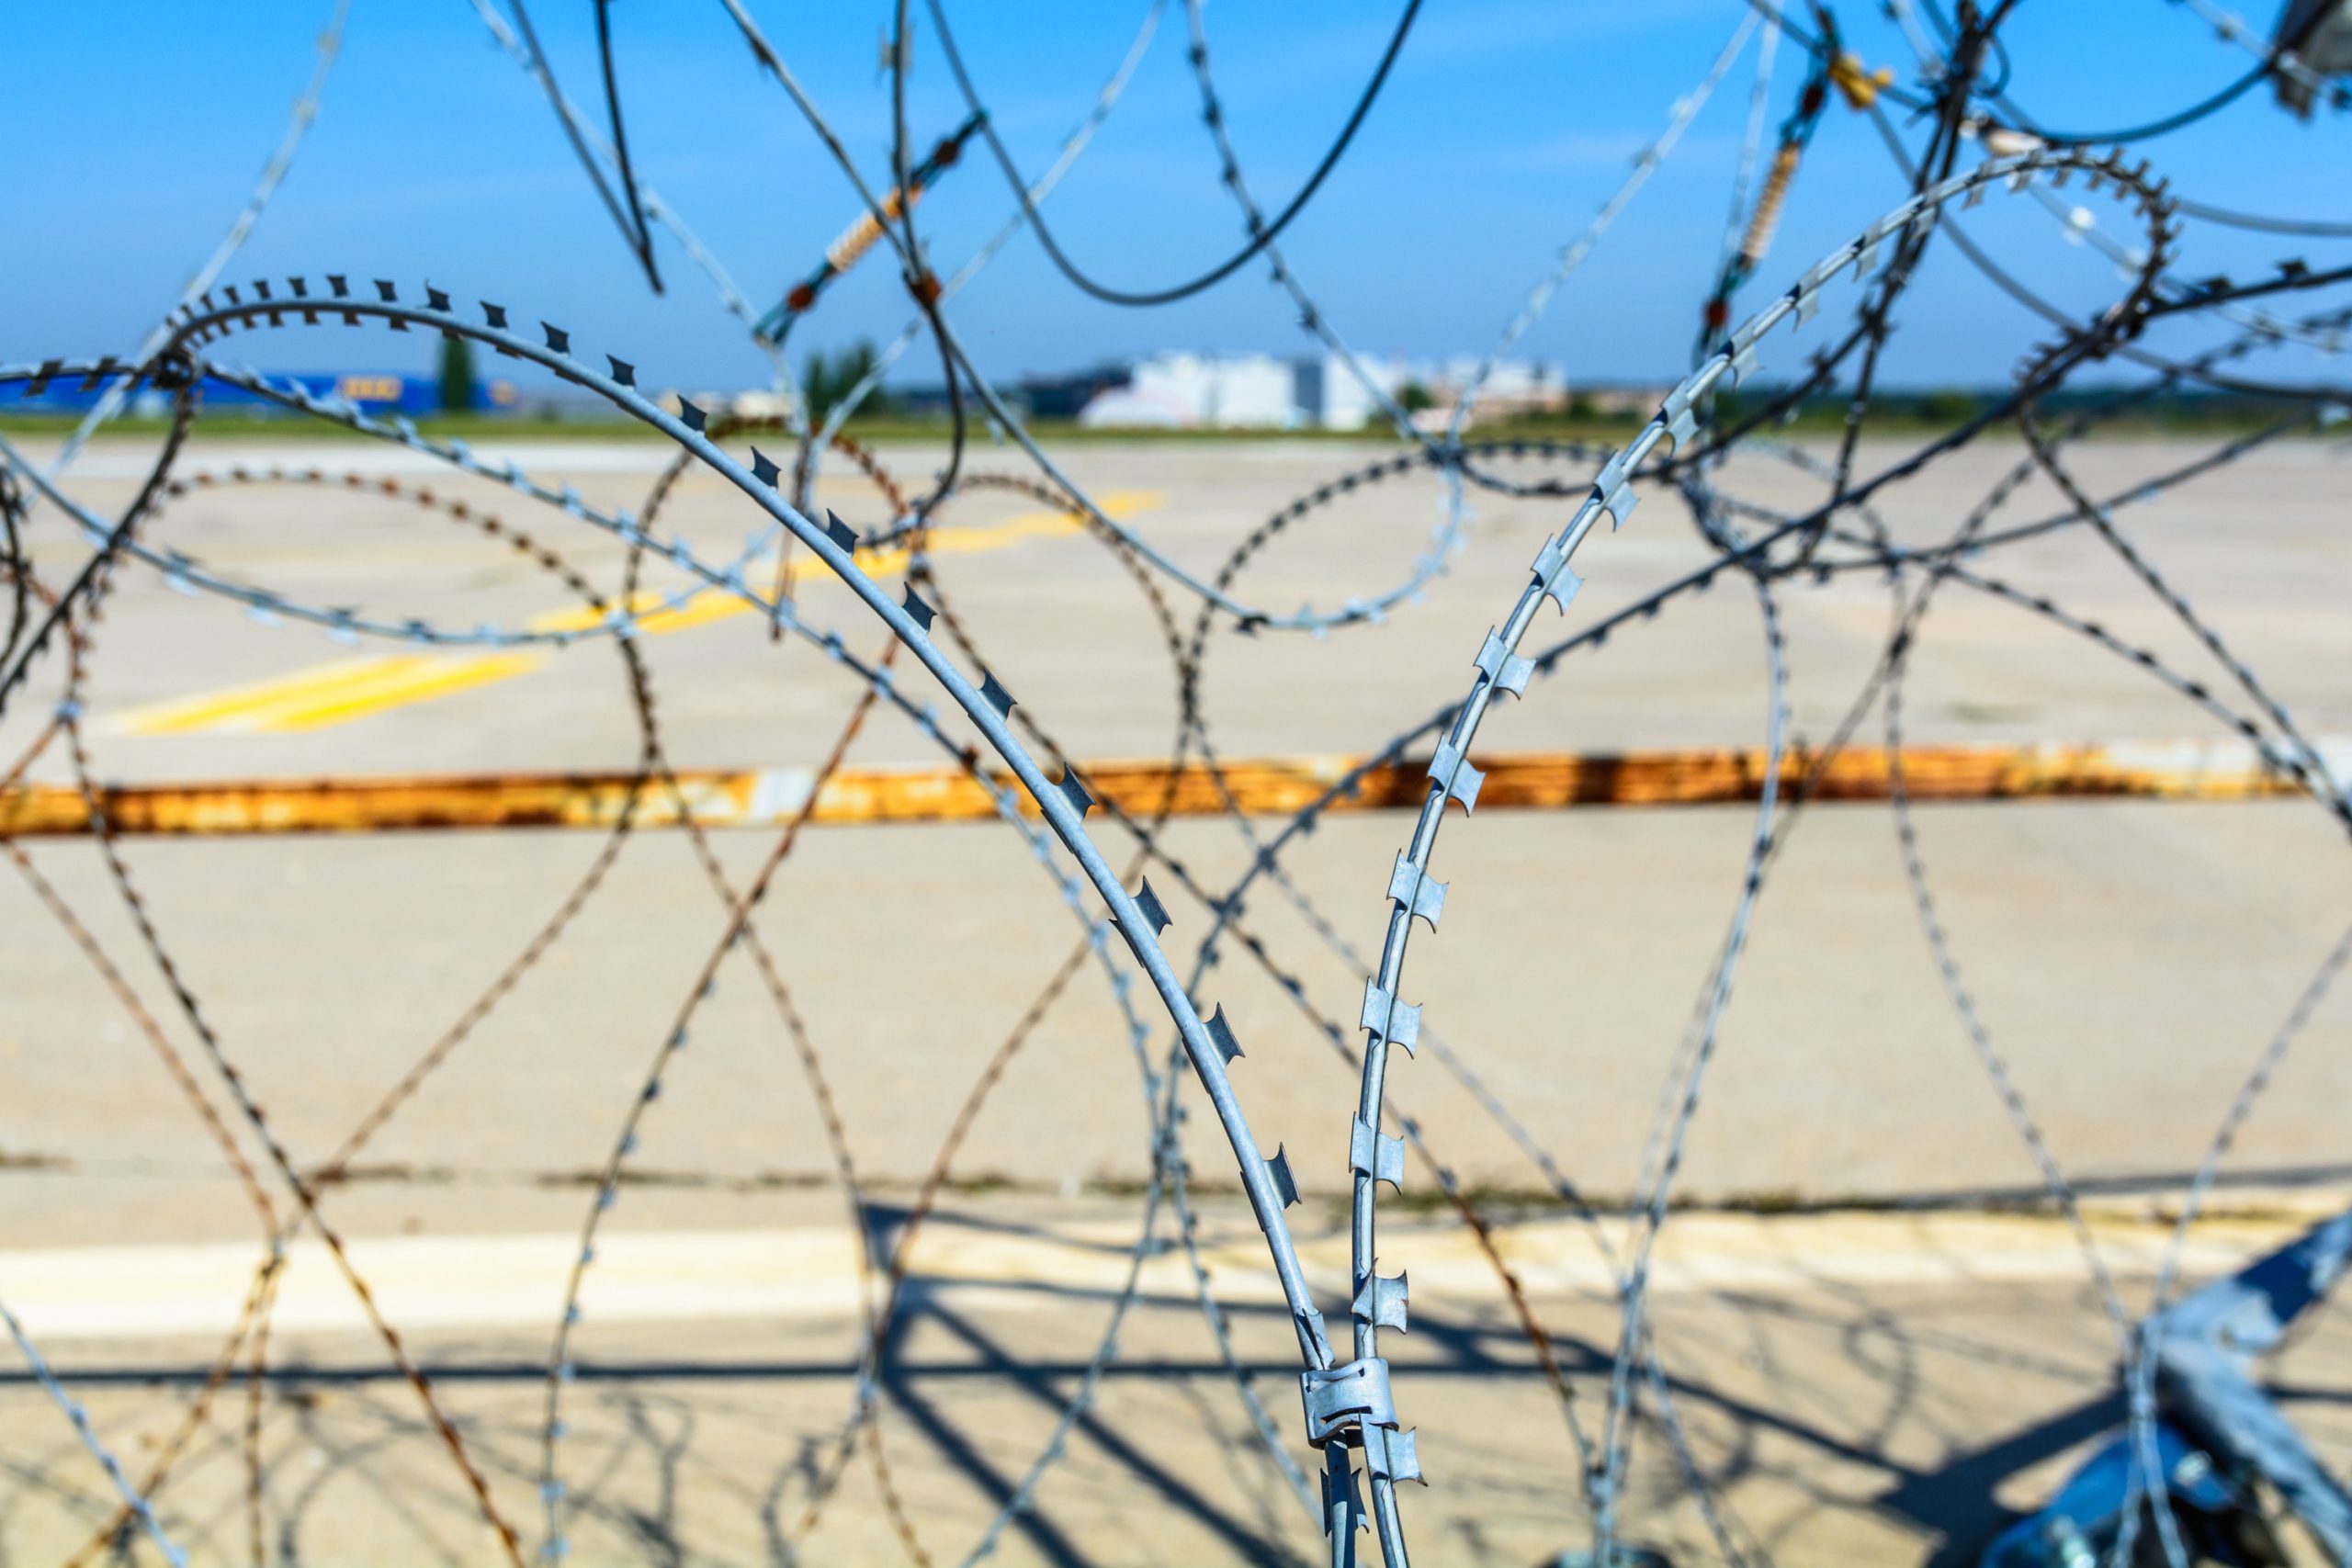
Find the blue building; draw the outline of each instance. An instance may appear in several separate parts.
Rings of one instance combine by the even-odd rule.
[[[441,412],[439,382],[430,378],[388,373],[347,372],[340,373],[273,373],[272,380],[297,385],[315,398],[337,397],[371,415],[426,415]],[[104,393],[105,383],[85,389],[81,378],[62,376],[34,392],[27,382],[0,385],[0,412],[84,413],[96,405]],[[202,388],[202,407],[258,413],[292,412],[244,388],[208,378]],[[519,391],[511,380],[477,380],[472,412],[503,412],[519,408]],[[168,405],[168,394],[144,387],[133,398],[130,412],[161,414]]]

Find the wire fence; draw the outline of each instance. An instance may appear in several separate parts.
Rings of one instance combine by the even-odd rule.
[[[970,117],[929,156],[908,135],[909,9],[885,41],[893,106],[888,175],[877,183],[788,65],[791,50],[721,1],[763,69],[848,182],[863,211],[816,272],[764,312],[644,180],[629,153],[624,49],[597,3],[601,117],[565,94],[521,0],[475,1],[495,41],[545,93],[586,175],[654,289],[673,245],[775,367],[780,415],[741,416],[653,389],[668,379],[526,309],[341,273],[224,282],[331,87],[344,6],[282,142],[218,253],[135,354],[0,367],[25,393],[68,382],[103,394],[83,426],[45,458],[0,434],[1,714],[15,738],[0,839],[30,901],[92,966],[207,1138],[257,1232],[240,1308],[203,1347],[149,1365],[48,1359],[6,1316],[31,1381],[96,1470],[6,1439],[0,1539],[12,1516],[65,1529],[68,1562],[360,1559],[333,1476],[359,1475],[407,1533],[386,1560],[1408,1561],[1408,1528],[1426,1505],[1425,1561],[1515,1560],[1486,1535],[1535,1519],[1563,1562],[1655,1560],[1636,1535],[1677,1535],[1680,1553],[1738,1563],[1783,1557],[1783,1525],[1744,1517],[1758,1435],[1804,1427],[1807,1396],[1725,1394],[1718,1348],[1661,1292],[1727,1013],[1792,834],[1820,802],[1884,801],[1904,881],[1963,1038],[2077,1256],[2051,1278],[2085,1288],[2098,1337],[1973,1348],[2021,1375],[2120,1393],[2037,1453],[1958,1463],[1894,1458],[1884,1427],[1822,1443],[1891,1489],[1840,1506],[1908,1510],[1915,1534],[1971,1553],[2016,1514],[1992,1485],[2109,1425],[2124,1433],[2104,1532],[2035,1524],[2011,1562],[2187,1562],[2218,1550],[2201,1519],[2294,1516],[2339,1562],[2325,1487],[2298,1492],[2168,1375],[2169,1315],[2188,1275],[2245,1260],[2203,1212],[2254,1110],[2344,966],[2351,936],[2327,953],[2219,1118],[2153,1257],[2104,1228],[2038,1117],[1963,964],[1917,802],[1935,796],[1905,728],[1912,669],[1931,609],[1972,596],[2073,637],[2239,748],[2229,790],[2295,796],[2352,829],[2346,781],[2313,731],[2134,536],[2134,513],[2346,417],[2344,265],[2201,277],[2197,224],[2306,238],[2342,227],[2184,204],[2137,142],[2036,128],[2006,96],[2007,7],[1896,6],[1921,58],[1899,85],[1844,49],[1836,16],[1755,5],[1432,425],[1362,361],[1279,242],[1374,112],[1421,8],[1413,1],[1315,171],[1271,217],[1250,192],[1212,70],[1200,0],[1185,0],[1186,58],[1246,241],[1186,281],[1129,290],[1091,276],[1057,243],[1042,209],[1154,48],[1165,6],[1153,0],[1117,69],[1045,174],[1015,159],[938,3],[926,26]],[[223,996],[145,890],[134,837],[173,809],[110,783],[92,761],[91,686],[151,577],[208,608],[353,645],[495,653],[609,646],[635,758],[572,820],[603,840],[552,910],[327,1152],[284,1133],[253,1077],[249,998]],[[1407,959],[1485,890],[1440,881],[1437,845],[1508,769],[1483,741],[1557,678],[1724,581],[1754,601],[1761,678],[1751,745],[1716,795],[1750,810],[1730,911],[1658,1093],[1639,1177],[1623,1194],[1592,1197],[1577,1151],[1549,1146],[1489,1055],[1424,1019]],[[1241,286],[1261,264],[1318,348],[1359,380],[1393,447],[1278,505],[1214,568],[1086,487],[980,369],[956,325],[959,290],[1025,230],[1073,289],[1138,307]],[[707,932],[630,1082],[553,1089],[500,1114],[596,1119],[603,1154],[587,1165],[506,1178],[580,1202],[536,1364],[467,1358],[407,1289],[380,1289],[370,1187],[481,1183],[376,1154],[388,1133],[448,1106],[432,1093],[494,1021],[548,998],[548,976],[596,921],[678,919],[631,906],[624,853],[634,839],[674,831],[707,898]],[[878,723],[937,755],[930,777],[1010,837],[1071,923],[988,960],[1025,979],[1014,1023],[993,1041],[975,1003],[962,1030],[978,1069],[912,1188],[876,1177],[801,994],[825,961],[808,909],[775,891]],[[691,1229],[695,1205],[738,1179],[651,1165],[641,1147],[699,1037],[745,991],[801,1075],[854,1280],[849,1329],[690,1399],[696,1372],[638,1339],[645,1236]],[[1069,997],[1133,1058],[1144,1170],[1131,1227],[1095,1247],[1100,1329],[988,1338],[918,1251],[967,1224],[967,1143]],[[1573,440],[1473,436],[1486,388],[1744,57],[1758,60],[1717,272],[1690,369],[1620,448]],[[1090,778],[1056,715],[1010,689],[944,547],[961,508],[1016,501],[1068,521],[1105,554],[1164,651],[1178,721],[1165,758],[1115,781]],[[256,340],[320,325],[458,340],[534,368],[635,424],[674,454],[636,511],[239,359]],[[582,608],[576,615],[469,627],[396,606],[344,604],[163,541],[177,508],[347,492],[414,509],[509,554]],[[1493,580],[1495,619],[1431,632],[1459,658],[1467,686],[1419,722],[1312,775],[1265,780],[1219,748],[1205,676],[1288,636],[1377,637],[1462,559]],[[656,694],[651,636],[715,604],[751,615],[853,694],[813,765],[715,818],[708,770],[672,755]],[[2050,329],[1998,395],[1931,433],[1876,418],[1881,356],[1931,256],[1954,254],[2027,302]],[[1770,254],[1825,104],[1838,96],[1881,131],[1907,195],[1803,270]],[[1354,557],[1330,520],[1385,486],[1434,481],[1436,522],[1411,560],[1370,590],[1289,607],[1250,582],[1271,555]],[[896,269],[910,300],[906,328],[821,418],[780,349],[833,278],[860,265]],[[415,456],[435,482],[200,461],[208,388]],[[1883,585],[1888,615],[1860,683],[1826,729],[1798,726],[1789,610],[1809,592]],[[1355,1084],[1324,1126],[1267,1125],[1261,1063],[1292,1058],[1244,1034],[1221,996],[1228,965],[1321,1042]],[[2261,398],[2267,422],[2185,459],[2135,449],[2141,471],[2120,488],[2086,476],[2086,442],[2171,394],[2213,388]],[[2120,280],[2098,310],[2042,299],[1968,231],[1992,201],[2048,214],[2052,237],[2090,237]],[[910,348],[944,367],[954,444],[920,478],[844,423]],[[2198,662],[2023,585],[2035,550],[2078,536],[2109,557]],[[1599,611],[1575,565],[1679,506],[1705,542],[1696,568]],[[983,149],[1016,209],[946,278],[918,224],[919,197]],[[1533,1176],[1498,1200],[1397,1096],[1423,1057]],[[2014,432],[2024,450],[1953,525],[1923,541],[1880,508],[1933,467]],[[1353,910],[1314,892],[1301,848],[1332,818],[1372,806],[1413,812],[1401,844],[1362,867]],[[1538,1387],[1559,1431],[1513,1418],[1423,1445],[1422,1390],[1503,1369]],[[160,394],[170,416],[152,467],[119,510],[76,480],[87,441],[138,396]],[[372,1345],[329,1379],[305,1359],[295,1259],[317,1252]],[[1555,521],[1530,563],[1472,557],[1474,497],[1545,509]],[[1468,1270],[1493,1313],[1414,1320],[1407,1266]],[[2328,79],[2201,0],[2196,14],[2309,103]],[[1578,1028],[1546,956],[1573,933],[1534,930],[1512,957],[1532,1009]],[[670,519],[688,481],[718,486],[754,525],[729,547]],[[1122,1347],[1189,1303],[1208,1330],[1205,1357],[1178,1363]],[[87,911],[62,858],[92,852],[119,910]],[[1871,1308],[1850,1333],[1885,1333],[1917,1359],[1951,1350]],[[1804,57],[1801,99],[1772,126],[1775,49]],[[1776,433],[1802,406],[1848,404],[1826,443]],[[967,1424],[925,1384],[969,1376],[993,1390]],[[815,502],[820,476],[867,487],[862,525]],[[805,1376],[841,1406],[816,1422],[773,1383]],[[705,1548],[697,1510],[758,1521],[741,1542]],[[1229,1164],[1209,1174],[1185,1128],[1204,1108]],[[1204,1501],[1199,1477],[1246,1469],[1240,1507]],[[802,581],[838,582],[858,604],[831,625]],[[1390,1334],[1419,1327],[1435,1359],[1393,1365]],[[1544,1272],[1588,1248],[1603,1271],[1584,1288]],[[1763,469],[1811,487],[1810,503],[1767,504]],[[1344,1195],[1336,1229],[1298,1212],[1303,1192]],[[1149,1510],[1182,1519],[1184,1548],[1155,1545]],[[781,1442],[788,1457],[731,1471],[730,1451]],[[966,1357],[920,1365],[910,1346],[946,1338]],[[718,832],[770,837],[750,863]],[[1335,1010],[1323,969],[1362,983]],[[1376,947],[1345,934],[1384,908]],[[2054,498],[2048,515],[2018,520],[2021,496]],[[2200,1488],[2217,1466],[2233,1490],[2214,1505]]]

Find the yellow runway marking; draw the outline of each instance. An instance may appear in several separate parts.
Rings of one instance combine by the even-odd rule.
[[[212,731],[296,732],[326,728],[527,673],[549,661],[545,652],[526,651],[466,655],[404,654],[334,661],[277,679],[137,708],[119,716],[110,727],[119,733],[146,736]],[[998,525],[942,531],[929,545],[933,556],[986,553],[1025,540],[1075,535],[1083,525],[1064,513],[1041,511],[1020,514]],[[639,635],[661,636],[755,612],[742,600],[706,590],[674,608],[656,611],[666,596],[650,591],[638,593],[632,607],[646,615],[638,625]],[[538,615],[528,624],[533,631],[593,630],[602,622],[595,611],[579,605]],[[1164,498],[1157,491],[1113,491],[1099,502],[1107,515],[1120,520],[1157,507]],[[906,571],[910,552],[895,547],[859,553],[859,563],[872,578],[886,579]],[[796,562],[793,587],[807,562]]]
[[[392,672],[388,677],[350,686],[274,709],[254,728],[274,731],[300,731],[329,727],[391,707],[426,700],[528,672],[544,665],[550,656],[534,651],[459,657],[432,656],[423,660],[423,667]]]
[[[145,735],[178,734],[202,730],[287,731],[322,727],[386,705],[419,700],[517,674],[544,663],[547,656],[533,652],[460,657],[416,654],[340,660],[286,677],[136,710],[118,722],[122,732]]]

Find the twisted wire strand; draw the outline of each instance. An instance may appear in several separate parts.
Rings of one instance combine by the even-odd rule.
[[[85,1450],[101,1467],[150,1540],[174,1568],[186,1568],[187,1556],[154,1515],[146,1498],[133,1486],[120,1464],[97,1434],[85,1408],[69,1393],[6,1303],[0,1302],[0,1322],[5,1322],[11,1339],[46,1393],[70,1423]]]
[[[608,1517],[593,1490],[574,1498],[558,1468],[577,1300],[635,1134],[720,965],[747,948],[808,1086],[857,1239],[859,1349],[850,1411],[816,1467],[798,1526],[771,1532],[779,1556],[793,1561],[861,1450],[902,1551],[933,1562],[887,1457],[879,1398],[912,1253],[981,1109],[1092,957],[1119,1012],[1138,1070],[1151,1165],[1136,1239],[1104,1329],[1031,1460],[963,1561],[992,1555],[1092,1411],[1165,1214],[1192,1271],[1197,1304],[1261,1447],[1331,1535],[1332,1562],[1352,1562],[1355,1451],[1372,1474],[1372,1522],[1391,1568],[1408,1558],[1396,1483],[1421,1477],[1409,1432],[1372,1419],[1317,1442],[1326,1449],[1320,1505],[1264,1409],[1221,1310],[1199,1245],[1192,1172],[1178,1144],[1186,1061],[1209,1097],[1251,1208],[1309,1376],[1385,1364],[1378,1330],[1404,1326],[1405,1279],[1378,1276],[1374,1206],[1386,1156],[1357,1164],[1351,1137],[1351,1367],[1340,1368],[1283,1215],[1293,1181],[1242,1114],[1221,1014],[1204,1021],[1199,998],[1225,948],[1238,947],[1358,1077],[1355,1127],[1375,1147],[1409,1145],[1487,1263],[1562,1411],[1600,1562],[1615,1561],[1637,1416],[1663,1435],[1717,1551],[1729,1562],[1763,1555],[1718,1496],[1678,1407],[1649,1308],[1651,1251],[1666,1221],[1757,899],[1799,816],[1873,705],[1881,706],[1897,849],[1932,956],[1980,1064],[2041,1170],[2117,1336],[2135,1452],[2115,1561],[2131,1561],[2145,1514],[2170,1564],[2186,1562],[2157,1462],[2153,1358],[2081,1213],[2079,1196],[1996,1051],[1955,957],[1919,840],[1903,766],[1906,681],[1929,605],[1948,583],[2035,617],[2147,672],[2352,828],[2329,757],[2114,517],[2339,415],[2340,393],[2253,378],[2237,363],[2278,344],[2340,355],[2346,311],[2281,315],[2274,298],[2342,284],[2297,262],[2252,283],[2184,282],[2176,267],[2180,214],[2303,234],[2328,227],[2213,210],[2172,197],[2145,164],[2052,146],[1959,170],[1964,139],[1991,140],[1982,99],[2022,120],[2004,96],[2010,6],[1928,34],[1901,5],[1894,16],[1917,48],[1926,91],[1886,90],[1888,102],[1935,118],[1915,154],[1882,111],[1873,116],[1912,197],[1825,259],[1677,387],[1624,451],[1464,438],[1475,401],[1500,358],[1685,130],[1760,25],[1766,32],[1740,168],[1749,177],[1770,74],[1770,48],[1784,30],[1826,72],[1840,61],[1833,17],[1817,34],[1755,0],[1692,93],[1589,226],[1539,282],[1458,398],[1442,434],[1414,429],[1275,244],[1364,118],[1412,25],[1410,3],[1353,117],[1300,194],[1271,221],[1243,175],[1211,69],[1201,6],[1187,0],[1188,58],[1219,166],[1250,240],[1184,293],[1262,255],[1305,328],[1409,445],[1346,471],[1275,511],[1213,573],[1196,575],[1111,516],[1041,446],[984,375],[941,307],[1026,223],[1061,261],[1036,214],[1133,78],[1164,8],[1150,4],[1126,55],[1058,157],[1024,186],[958,56],[938,0],[930,0],[937,39],[968,107],[1003,163],[1017,210],[946,284],[925,261],[926,241],[902,201],[892,210],[739,0],[721,1],[756,61],[782,86],[891,246],[918,311],[852,396],[812,429],[787,367],[771,353],[786,413],[772,425],[673,412],[639,392],[631,365],[595,369],[544,322],[542,345],[485,304],[481,322],[427,287],[424,305],[301,279],[217,290],[217,274],[283,175],[303,113],[231,242],[133,364],[77,359],[0,368],[0,383],[39,387],[62,376],[107,388],[100,408],[45,472],[0,436],[0,568],[10,581],[0,703],[62,649],[64,698],[1,779],[12,784],[62,745],[126,908],[294,1211],[282,1218],[234,1133],[89,930],[13,840],[0,845],[146,1035],[235,1170],[270,1242],[236,1324],[151,1470],[134,1490],[115,1465],[123,1510],[77,1562],[148,1509],[242,1361],[247,1384],[240,1452],[246,1549],[264,1555],[266,1369],[285,1241],[312,1223],[409,1376],[486,1517],[519,1550],[493,1506],[486,1473],[530,1477],[496,1455],[472,1462],[316,1201],[319,1190],[351,1178],[361,1151],[560,941],[589,902],[658,793],[724,912],[726,925],[636,1096],[594,1193],[549,1359],[538,1476],[545,1555],[569,1547],[569,1520]],[[546,644],[609,636],[624,662],[639,755],[613,829],[553,914],[319,1168],[295,1167],[213,1033],[131,880],[80,721],[89,648],[126,562],[265,623],[428,647]],[[1479,775],[1468,754],[1488,707],[1735,571],[1748,580],[1761,612],[1769,721],[1742,892],[1664,1085],[1635,1186],[1629,1252],[1567,1171],[1402,989],[1406,945],[1416,918],[1436,929],[1430,855],[1450,799],[1475,804]],[[814,810],[814,788],[748,886],[731,880],[684,791],[657,721],[639,632],[650,618],[707,598],[731,597],[851,680],[854,705],[816,779],[842,763],[876,708],[894,710],[989,793],[1080,922],[1081,935],[978,1070],[886,1254],[822,1057],[752,915]],[[315,603],[221,571],[146,538],[164,504],[210,484],[323,484],[321,474],[187,471],[183,451],[209,379],[504,488],[623,547],[618,592],[603,595],[558,555],[486,513],[386,483],[556,573],[594,623],[557,634],[532,628],[469,628]],[[1215,738],[1202,684],[1212,629],[1308,631],[1374,625],[1416,601],[1464,544],[1471,491],[1563,501],[1574,513],[1549,537],[1464,697],[1393,738],[1305,807],[1265,827],[1249,820]],[[1011,491],[1064,513],[1108,551],[1142,592],[1166,645],[1179,710],[1160,798],[1145,809],[1095,800],[1056,736],[1015,705],[955,608],[927,545],[954,501],[977,491]],[[650,427],[675,448],[639,516],[210,353],[212,344],[266,327],[368,321],[467,339],[530,363]],[[1618,1319],[1598,1441],[1583,1430],[1570,1378],[1474,1195],[1387,1081],[1391,1044],[1424,1045],[1591,1232],[1618,1282]],[[1948,235],[1973,264],[2058,330],[2020,364],[2013,389],[1876,472],[1857,477],[1887,335],[1934,240]],[[1235,591],[1269,546],[1308,517],[1335,516],[1360,490],[1427,472],[1441,489],[1439,521],[1400,584],[1281,615]],[[2144,245],[2086,231],[2126,288],[2100,315],[2059,310],[1994,262],[1949,211],[2003,182],[2071,220],[2052,191],[2073,176],[2112,190],[2148,231]],[[1430,781],[1391,879],[1385,937],[1370,965],[1285,863],[1286,852],[1368,771],[1426,750]],[[1606,511],[1621,525],[1635,485],[1670,485],[1687,505],[1710,559],[1544,649],[1518,652],[1543,602],[1573,596],[1569,558]],[[1790,735],[1781,593],[1851,572],[1883,575],[1890,602],[1887,642],[1826,747]],[[2189,383],[2292,400],[2296,412],[2100,500],[2078,480],[2063,450],[2100,423]],[[718,262],[630,167],[607,20],[597,9],[611,140],[601,138],[547,72],[521,4],[510,28],[487,0],[476,11],[506,52],[537,77],[584,167],[658,289],[652,227],[666,226],[709,276],[723,308],[754,326],[748,302]],[[2237,695],[1996,572],[1995,552],[2064,531],[2088,531],[2219,664]],[[943,467],[914,500],[842,424],[904,351],[928,335],[941,354],[956,432]],[[2022,430],[2029,451],[1941,541],[1898,544],[1874,502],[2006,421]],[[124,512],[89,509],[59,479],[87,433],[143,385],[171,394],[172,421],[161,453]],[[2247,1119],[2352,952],[2352,931],[2331,950],[2241,1084],[2192,1179],[2159,1265],[2153,1308],[2175,1285],[2188,1233]],[[1246,916],[1245,898],[1261,877],[1341,964],[1369,969],[1361,1050]],[[1894,259],[1797,379],[1729,418],[1715,391],[1752,389],[1758,340],[1818,310],[1827,282]],[[660,530],[663,501],[691,464],[750,500],[761,516],[731,558]],[[1178,769],[1196,758],[1247,863],[1221,888],[1168,840]],[[790,601],[805,559],[846,584],[888,632],[878,653],[862,658]],[[1190,980],[1180,981],[1130,886],[1148,870],[1208,912]],[[811,505],[820,463],[837,451],[880,492],[888,515],[862,539]],[[1727,459],[1763,449],[1819,478],[1820,504],[1764,508],[1732,490]],[[2060,435],[2041,424],[2053,389],[2112,356],[2154,372],[2145,385],[2098,398]],[[62,587],[32,570],[22,535],[39,501],[61,507],[89,551]],[[1845,424],[1826,461],[1760,438],[1770,423],[1847,385]],[[894,190],[908,188],[909,13],[899,3],[888,71]],[[966,400],[1038,477],[968,472]],[[1130,976],[1111,961],[1114,931],[1175,1028],[1164,1066],[1148,1050]],[[2140,341],[2158,321],[2214,320],[2234,331],[2221,345],[2184,359]],[[797,447],[789,473],[753,449],[748,470],[717,443],[778,428]],[[976,744],[901,684],[909,652],[948,693]],[[902,541],[910,552],[902,604],[866,570],[871,550]],[[2062,510],[1995,525],[2030,479],[2060,492]],[[2192,0],[2199,14],[2279,72],[2302,70]],[[1131,844],[1118,870],[1085,818],[1098,809]],[[1527,478],[1524,459],[1593,472],[1591,487]],[[338,5],[306,103],[315,103],[343,24]],[[2202,116],[2224,99],[2193,106],[2127,141]],[[747,571],[771,550],[775,584],[763,594]],[[651,1428],[633,1429],[606,1464],[616,1471]],[[675,570],[681,586],[640,589],[648,568]],[[1167,599],[1176,590],[1194,603],[1188,634]]]

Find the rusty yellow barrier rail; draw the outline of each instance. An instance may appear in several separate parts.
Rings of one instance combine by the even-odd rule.
[[[635,780],[628,773],[549,773],[230,781],[102,786],[96,800],[119,834],[223,836],[437,829],[610,827],[621,818]],[[2175,743],[1911,747],[1902,752],[1903,779],[1914,799],[1946,802],[2080,797],[2224,801],[2290,796],[2301,787],[2243,745]],[[714,829],[783,825],[817,792],[813,822],[836,825],[978,821],[995,815],[989,794],[972,774],[955,769],[844,769],[817,787],[808,768],[681,771],[679,793],[696,823]],[[1704,806],[1754,801],[1763,785],[1764,752],[1736,750],[1644,750],[1613,754],[1529,753],[1484,756],[1480,809]],[[1220,815],[1226,803],[1207,768],[1146,761],[1081,763],[1090,791],[1128,811],[1148,816],[1168,795],[1175,816]],[[1294,814],[1359,766],[1362,758],[1335,754],[1231,761],[1224,784],[1246,814]],[[58,837],[91,832],[90,802],[74,787],[42,784],[0,792],[0,838]],[[1816,800],[1885,800],[1893,773],[1883,748],[1855,748],[1830,760],[1811,793]],[[1362,811],[1418,807],[1426,787],[1423,762],[1374,765],[1329,810]],[[647,786],[639,796],[638,823],[675,827],[681,813],[666,789]],[[1782,785],[1792,790],[1814,770],[1816,758],[1800,750],[1785,759]]]

